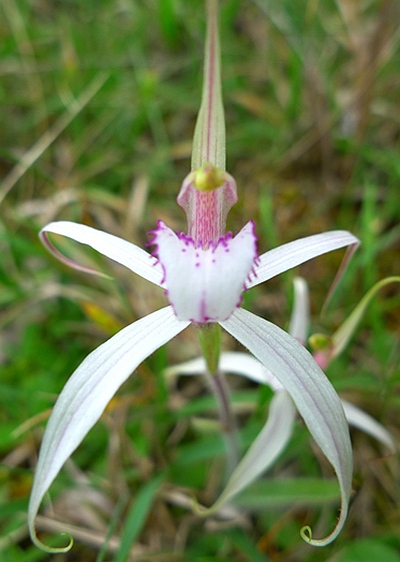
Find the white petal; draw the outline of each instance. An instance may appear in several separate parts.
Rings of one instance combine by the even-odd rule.
[[[395,440],[388,430],[381,424],[371,416],[351,403],[344,400],[342,400],[344,411],[349,424],[363,431],[376,439],[389,448],[394,453],[397,448]]]
[[[294,291],[294,300],[292,313],[288,332],[291,335],[304,345],[306,345],[310,321],[310,310],[308,285],[304,279],[300,277],[295,277],[293,281]]]
[[[272,390],[277,391],[283,390],[283,387],[274,375],[261,363],[250,354],[241,352],[223,352],[220,357],[219,364],[219,370],[223,372],[239,375],[244,375],[248,378],[258,383],[268,385]],[[185,375],[195,375],[207,372],[206,360],[202,357],[201,357],[167,368],[165,372],[166,376]]]
[[[51,222],[43,228],[40,233],[40,238],[47,248],[59,259],[71,267],[89,273],[98,273],[91,269],[83,267],[62,255],[53,245],[49,239],[47,233],[52,233],[64,236],[91,247],[100,253],[117,262],[125,266],[132,271],[149,281],[160,287],[163,275],[162,269],[155,258],[139,247],[118,237],[82,224],[65,221]]]
[[[290,395],[287,392],[283,391],[277,393],[271,400],[267,422],[231,476],[226,487],[214,505],[209,509],[213,511],[226,503],[241,491],[248,486],[258,477],[262,474],[274,463],[286,446],[292,434],[292,430],[296,411]]]
[[[267,252],[259,257],[255,271],[255,275],[247,285],[248,289],[272,278],[309,260],[326,253],[346,246],[357,245],[360,241],[353,235],[346,231],[332,231],[311,236],[288,243]]]
[[[164,282],[167,289],[167,296],[178,318],[182,320],[188,320],[198,323],[214,322],[228,318],[235,308],[240,305],[242,293],[245,289],[246,281],[253,269],[257,255],[256,242],[253,223],[248,223],[234,238],[229,234],[220,239],[216,245],[210,244],[209,249],[196,248],[193,239],[183,234],[177,235],[160,221],[157,229],[154,233],[153,243],[157,246],[156,252],[165,274]]]
[[[220,363],[221,370],[239,375],[243,375],[252,380],[259,383],[268,385],[272,390],[277,391],[283,390],[283,387],[279,381],[270,370],[267,369],[263,364],[250,354],[241,352],[227,352],[221,354]]]
[[[201,513],[205,515],[211,513],[220,508],[267,470],[275,461],[286,446],[291,436],[295,415],[295,408],[290,396],[275,377],[257,360],[252,356],[246,353],[234,352],[226,352],[221,355],[219,366],[220,370],[241,375],[245,374],[250,379],[270,386],[275,390],[281,390],[271,400],[267,422],[231,476],[225,488],[213,506],[206,509],[202,508]],[[166,369],[166,375],[192,375],[206,372],[207,368],[205,360],[202,358],[198,358]]]
[[[36,515],[43,497],[65,462],[100,417],[107,404],[122,384],[144,359],[187,327],[188,323],[177,320],[171,307],[167,307],[141,319],[122,330],[90,354],[77,369],[65,385],[56,403],[46,428],[41,448],[29,504],[28,521],[32,539],[39,547],[43,547],[36,535],[34,524]]]
[[[198,357],[198,358],[177,364],[167,368],[164,372],[166,376],[195,375],[203,374],[207,372],[207,366],[204,357]]]
[[[255,357],[270,369],[289,393],[315,440],[334,468],[340,484],[342,499],[341,511],[337,525],[332,533],[324,539],[312,539],[310,528],[303,529],[302,535],[309,543],[319,546],[324,546],[336,538],[343,526],[347,515],[352,477],[352,451],[347,423],[340,400],[331,384],[312,357],[299,342],[274,325],[240,308],[234,312],[228,320],[221,322],[221,326],[253,353]]]

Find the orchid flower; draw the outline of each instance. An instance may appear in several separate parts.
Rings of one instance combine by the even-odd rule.
[[[194,136],[191,171],[183,183],[177,200],[187,214],[188,234],[177,234],[161,221],[151,235],[155,250],[152,254],[120,238],[84,225],[63,221],[50,223],[41,230],[40,237],[46,247],[65,263],[79,270],[94,273],[66,258],[53,246],[48,234],[62,235],[93,248],[164,290],[169,305],[140,319],[123,329],[87,356],[65,385],[55,405],[44,434],[31,494],[28,515],[30,533],[35,544],[50,551],[66,551],[72,546],[72,538],[66,547],[52,549],[43,545],[36,534],[35,520],[43,498],[65,462],[100,417],[110,399],[142,361],[193,323],[197,325],[208,369],[212,378],[218,373],[220,332],[221,327],[247,348],[276,378],[287,391],[316,441],[334,468],[340,485],[342,505],[338,522],[334,530],[325,538],[313,539],[309,528],[302,534],[309,543],[322,546],[333,540],[339,533],[346,518],[352,478],[352,452],[347,423],[340,400],[329,381],[306,349],[294,338],[278,327],[241,307],[243,292],[306,261],[331,251],[350,246],[350,254],[358,243],[357,238],[347,231],[335,231],[318,234],[291,242],[258,256],[254,222],[249,222],[234,236],[224,231],[228,211],[237,200],[235,180],[225,171],[225,129],[221,90],[217,0],[207,0],[207,32],[202,100]]]
[[[216,512],[225,506],[237,495],[271,467],[289,442],[292,435],[296,411],[291,397],[274,373],[250,354],[241,352],[225,352],[220,355],[219,370],[246,377],[255,382],[269,386],[275,392],[269,407],[269,414],[265,425],[232,474],[222,492],[214,504],[208,509],[194,505],[194,509],[204,514]],[[349,424],[363,431],[378,440],[393,453],[397,450],[396,442],[388,430],[367,413],[345,400],[341,400],[344,413]],[[297,276],[294,280],[294,304],[289,329],[290,334],[305,345],[307,340],[309,325],[309,295],[307,283]],[[207,365],[203,356],[168,368],[165,372],[166,377],[174,377],[180,375],[197,375],[207,372]],[[350,337],[356,326],[355,318],[361,319],[360,308],[365,309],[365,298],[360,303],[338,331],[340,334],[346,332],[346,340]],[[376,289],[392,281],[400,281],[400,278],[391,277],[376,285]],[[341,349],[345,346],[344,336],[340,341]],[[351,325],[352,330],[345,328]]]

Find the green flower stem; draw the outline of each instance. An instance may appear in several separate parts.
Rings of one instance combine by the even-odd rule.
[[[206,362],[209,373],[214,373],[218,371],[219,360],[221,348],[221,328],[219,324],[215,323],[209,323],[207,324],[203,324],[199,326],[199,338],[203,356]]]
[[[216,398],[218,406],[221,429],[226,444],[228,461],[227,464],[227,477],[229,477],[238,464],[239,458],[239,452],[236,425],[230,397],[230,392],[225,378],[218,368],[221,345],[221,329],[218,323],[200,325],[199,334],[199,338],[202,350],[207,366],[206,377],[208,384]]]

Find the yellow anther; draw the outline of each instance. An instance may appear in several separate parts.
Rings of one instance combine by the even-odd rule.
[[[224,176],[224,172],[216,167],[210,163],[206,163],[194,172],[194,178],[193,182],[195,187],[200,191],[211,191],[223,185],[225,181]]]

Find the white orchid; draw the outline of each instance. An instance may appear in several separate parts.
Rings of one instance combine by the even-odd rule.
[[[209,0],[203,97],[194,137],[192,171],[183,183],[177,202],[185,209],[188,221],[188,234],[176,234],[161,221],[152,235],[156,249],[153,255],[127,241],[87,226],[70,222],[53,222],[42,229],[40,236],[45,245],[61,260],[80,270],[91,271],[65,258],[52,245],[48,234],[62,235],[93,248],[164,290],[170,304],[126,327],[90,354],[68,380],[55,405],[44,435],[31,494],[28,518],[32,539],[39,546],[44,547],[36,535],[35,521],[42,499],[66,461],[100,417],[110,399],[141,362],[157,349],[176,336],[192,323],[198,324],[209,372],[213,376],[218,370],[219,347],[216,338],[220,326],[247,348],[274,376],[287,391],[314,438],[334,468],[340,485],[342,504],[337,526],[325,539],[313,539],[310,532],[302,534],[313,545],[326,545],[338,535],[346,518],[352,478],[352,452],[347,423],[340,400],[329,381],[306,349],[294,338],[273,324],[240,307],[243,292],[306,261],[331,251],[348,246],[353,250],[358,243],[357,238],[347,231],[334,231],[315,235],[291,242],[258,256],[254,225],[251,221],[234,236],[224,233],[227,213],[236,200],[236,186],[232,177],[225,172],[225,134],[220,79],[216,0]],[[69,550],[71,542],[67,547],[55,550]]]

